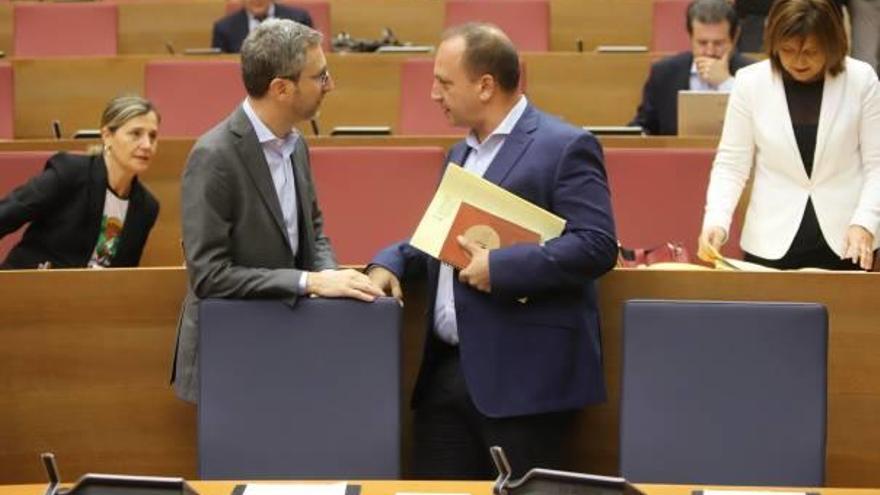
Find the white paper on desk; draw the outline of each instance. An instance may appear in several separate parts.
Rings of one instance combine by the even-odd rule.
[[[321,483],[309,484],[301,483],[279,484],[247,484],[242,495],[345,495],[347,483],[343,482],[336,483]]]
[[[703,495],[807,495],[807,492],[799,491],[776,491],[754,490],[701,490]]]
[[[542,243],[559,236],[565,227],[565,220],[466,170],[451,162],[447,167],[438,189],[409,243],[437,259],[462,202],[466,202],[493,215],[540,234]]]

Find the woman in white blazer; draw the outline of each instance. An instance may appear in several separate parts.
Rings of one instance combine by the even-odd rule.
[[[816,267],[831,269],[870,269],[880,224],[880,89],[876,73],[865,63],[846,57],[847,45],[840,8],[830,0],[776,0],[768,16],[765,43],[769,59],[739,70],[728,104],[723,131],[710,178],[699,249],[700,257],[707,260],[710,246],[718,250],[726,240],[733,213],[754,165],[754,178],[741,240],[746,260],[781,269]]]

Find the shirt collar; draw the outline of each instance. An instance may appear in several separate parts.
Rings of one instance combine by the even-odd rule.
[[[514,105],[506,116],[496,128],[484,139],[483,144],[494,136],[506,136],[510,134],[526,109],[528,102],[525,95],[521,95],[519,101]],[[475,134],[472,130],[465,138],[466,144],[472,148],[479,148],[482,143],[479,143]]]
[[[274,147],[279,148],[289,154],[291,153],[300,135],[295,128],[283,138],[277,138],[274,134],[257,115],[250,103],[249,98],[246,98],[242,104],[242,108],[255,131],[258,141],[263,145],[270,144]]]

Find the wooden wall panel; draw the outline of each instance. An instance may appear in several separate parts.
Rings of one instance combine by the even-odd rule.
[[[71,135],[76,129],[94,129],[99,127],[101,113],[108,100],[114,96],[128,93],[143,94],[145,57],[96,57],[92,58],[61,58],[13,59],[15,94],[15,138],[51,138],[50,124],[53,119],[60,119],[65,135]]]
[[[136,54],[168,54],[166,44],[171,44],[176,53],[181,53],[188,48],[207,48],[211,46],[211,36],[213,23],[225,14],[225,3],[214,0],[193,0],[189,1],[128,2],[119,4],[118,51],[119,55]]]
[[[649,70],[650,58],[648,54],[552,53],[543,54],[523,54],[526,66],[527,92],[531,101],[545,112],[555,114],[575,125],[624,125],[631,120],[641,99],[641,88]]]
[[[583,51],[593,51],[598,45],[640,45],[650,48],[652,29],[652,0],[551,0],[551,42],[550,47],[552,51],[576,51],[576,40],[583,40]]]

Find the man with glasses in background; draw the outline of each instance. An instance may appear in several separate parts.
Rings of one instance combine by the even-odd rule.
[[[299,296],[350,297],[370,302],[383,293],[366,276],[354,270],[336,270],[336,261],[328,238],[324,235],[322,215],[314,191],[307,147],[294,126],[315,116],[326,93],[335,88],[321,46],[321,33],[290,20],[271,19],[262,23],[247,36],[241,50],[242,75],[248,97],[231,115],[200,138],[193,147],[182,177],[182,228],[189,287],[179,325],[172,380],[177,396],[194,403],[198,401],[198,301],[203,298],[277,298],[292,306]]]

